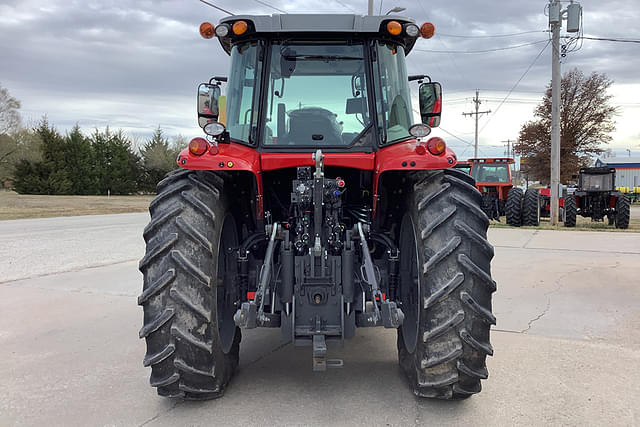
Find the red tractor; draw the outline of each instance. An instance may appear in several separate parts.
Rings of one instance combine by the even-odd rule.
[[[500,216],[506,215],[508,192],[513,188],[510,165],[514,163],[513,158],[472,158],[467,161],[471,166],[470,174],[475,179],[477,188],[482,195],[482,208],[486,215],[491,219],[500,220]]]
[[[144,323],[139,335],[148,344],[144,364],[151,368],[150,382],[162,396],[204,400],[221,396],[237,367],[242,329],[279,328],[284,342],[311,348],[313,370],[327,369],[327,347],[353,337],[358,327],[396,328],[399,363],[417,396],[445,399],[463,399],[481,390],[480,380],[487,378],[486,356],[494,354],[488,335],[496,320],[490,309],[496,285],[489,272],[494,251],[486,236],[489,221],[481,209],[482,198],[470,176],[453,168],[457,158],[440,137],[426,138],[441,120],[441,86],[425,75],[407,76],[405,59],[420,36],[432,36],[432,24],[417,25],[410,19],[395,16],[289,15],[233,16],[222,19],[219,25],[203,24],[200,31],[205,38],[217,37],[231,64],[228,77],[215,77],[200,86],[198,96],[199,121],[207,136],[194,138],[176,160],[180,168],[160,182],[150,207],[151,221],[145,229],[146,254],[139,264],[145,280],[138,302],[144,308]],[[413,124],[410,83],[417,82],[421,123]],[[226,86],[226,99],[221,96],[221,86]]]
[[[462,171],[470,175],[471,173],[471,163],[467,161],[458,160],[454,167],[454,168]]]

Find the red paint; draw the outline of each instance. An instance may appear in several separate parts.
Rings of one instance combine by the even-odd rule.
[[[440,169],[447,169],[453,167],[456,163],[455,154],[451,149],[447,147],[446,152],[438,156],[427,153],[423,155],[416,153],[417,140],[413,139],[405,142],[396,144],[383,148],[377,153],[374,174],[373,190],[372,213],[374,218],[377,210],[378,190],[379,180],[382,173],[393,170],[402,170],[406,171]]]
[[[261,153],[261,162],[263,171],[267,171],[300,166],[315,166],[315,161],[312,159],[313,153],[269,153]],[[365,170],[374,170],[375,158],[375,153],[354,153],[343,152],[339,153],[324,153],[324,166],[344,167]]]
[[[181,168],[195,170],[247,171],[253,173],[255,177],[258,194],[256,196],[258,200],[256,216],[259,220],[263,219],[264,214],[263,205],[263,184],[260,163],[260,158],[258,153],[255,149],[239,144],[232,143],[228,144],[218,144],[218,153],[210,151],[202,156],[195,156],[190,153],[188,149],[182,150],[177,159],[177,163]],[[232,167],[229,166],[231,161]]]
[[[255,298],[255,296],[256,292],[247,292],[247,299],[250,300],[254,300]]]
[[[178,165],[182,168],[194,170],[202,170],[245,171],[253,173],[256,179],[258,192],[256,206],[258,219],[263,219],[264,209],[262,172],[300,166],[314,166],[315,162],[312,158],[313,153],[279,153],[274,152],[260,153],[255,149],[239,144],[231,143],[229,144],[218,144],[218,152],[211,150],[201,156],[195,156],[186,149],[181,152],[177,160]],[[437,169],[446,169],[452,167],[456,164],[454,152],[448,146],[445,152],[438,156],[427,153],[421,155],[416,152],[417,140],[414,139],[382,148],[376,153],[341,152],[335,153],[324,153],[324,165],[331,167],[342,167],[374,171],[373,194],[373,214],[375,215],[379,177],[382,173],[393,170],[402,170],[407,171]]]
[[[260,159],[258,153],[255,149],[239,144],[232,143],[230,144],[218,144],[218,153],[216,154],[210,152],[200,156],[194,156],[186,149],[181,152],[178,158],[177,162],[179,166],[186,169],[199,170],[225,170],[229,171],[238,170],[250,171],[257,175],[261,169],[260,166]],[[228,162],[232,162],[234,167],[228,168]]]

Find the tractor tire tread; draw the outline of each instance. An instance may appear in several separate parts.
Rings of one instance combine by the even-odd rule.
[[[564,197],[564,227],[576,227],[577,211],[576,199],[573,194],[569,194]]]
[[[511,226],[518,227],[522,226],[522,207],[524,194],[522,190],[517,187],[513,187],[508,194],[506,203],[505,207],[506,223]]]
[[[143,365],[151,368],[150,382],[160,396],[196,400],[216,398],[222,395],[238,364],[240,333],[237,329],[228,354],[222,351],[217,329],[216,297],[211,285],[217,261],[217,245],[221,225],[218,220],[225,217],[226,201],[223,189],[224,180],[211,171],[178,170],[170,173],[157,185],[158,194],[150,204],[151,219],[143,233],[147,246],[146,254],[138,265],[144,277],[143,291],[137,300],[144,310],[144,321],[139,336],[146,339],[147,349]]]
[[[463,399],[481,390],[480,381],[488,376],[486,368],[486,356],[494,354],[489,340],[490,326],[496,322],[491,310],[491,295],[497,287],[490,274],[490,264],[494,251],[486,236],[489,220],[480,207],[481,195],[473,185],[473,179],[462,172],[454,170],[425,171],[408,197],[408,211],[415,225],[415,236],[420,262],[419,268],[420,296],[419,336],[416,348],[410,351],[405,344],[401,327],[398,331],[399,361],[417,396],[451,400]]]
[[[529,188],[525,191],[524,196],[522,210],[522,225],[527,226],[539,226],[540,216],[540,206],[539,193],[537,189],[533,188]]]
[[[619,229],[626,229],[629,227],[630,217],[630,200],[626,195],[622,195],[617,198],[616,203],[615,227]]]

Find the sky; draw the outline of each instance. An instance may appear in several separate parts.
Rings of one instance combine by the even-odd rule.
[[[216,39],[204,40],[197,30],[202,21],[218,22],[225,14],[196,0],[46,0],[0,0],[0,84],[22,103],[21,113],[25,124],[35,124],[43,115],[63,133],[77,123],[87,134],[95,128],[123,129],[137,141],[145,140],[159,125],[169,136],[180,135],[189,138],[202,135],[196,116],[196,86],[212,76],[228,74],[229,60]],[[435,37],[427,40],[420,39],[407,59],[408,74],[428,74],[443,85],[443,114],[441,126],[431,134],[443,137],[462,159],[473,156],[474,119],[461,113],[474,111],[473,97],[479,89],[480,111],[492,111],[479,118],[479,156],[505,155],[506,140],[515,140],[522,125],[533,118],[533,110],[540,101],[551,78],[551,49],[544,1],[515,0],[510,2],[429,0],[375,0],[374,11],[384,13],[395,7],[407,8],[401,14],[422,22],[431,21],[436,27]],[[619,108],[613,142],[607,145],[617,156],[640,156],[640,71],[640,44],[583,40],[582,47],[562,59],[563,72],[577,66],[587,75],[593,72],[604,73],[615,82],[611,87],[612,103]],[[585,1],[581,2],[583,9],[583,33],[589,37],[640,39],[640,4],[637,0]],[[287,1],[265,0],[210,0],[214,4],[235,14],[264,14],[279,13],[276,8],[289,13],[366,13],[367,3],[363,0]]]

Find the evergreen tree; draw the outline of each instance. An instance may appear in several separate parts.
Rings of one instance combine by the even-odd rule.
[[[176,160],[179,150],[171,146],[168,139],[163,134],[162,129],[158,127],[151,138],[148,140],[140,151],[144,170],[142,186],[142,190],[150,192],[154,192],[157,183],[164,178],[167,173],[173,170],[177,167]]]
[[[113,135],[108,128],[103,132],[96,130],[91,137],[91,142],[94,154],[94,168],[96,179],[96,186],[99,194],[130,194],[137,191],[140,179],[141,171],[140,160],[133,150],[130,140],[120,130]]]
[[[65,153],[64,168],[71,182],[71,194],[95,194],[96,190],[96,181],[93,166],[94,153],[91,145],[88,139],[82,134],[78,125],[76,123],[71,132],[66,135],[64,151]]]

